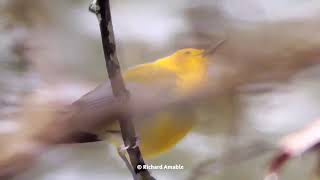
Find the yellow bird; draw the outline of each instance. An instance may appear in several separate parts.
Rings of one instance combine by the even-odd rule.
[[[167,95],[176,96],[185,96],[197,90],[207,83],[208,79],[208,59],[204,50],[188,48],[180,50],[169,56],[150,63],[139,65],[130,69],[124,73],[124,79],[130,91],[130,86],[145,86],[152,87],[154,94],[160,98]],[[141,121],[133,121],[139,124],[135,124],[140,145],[143,156],[147,158],[156,157],[165,152],[171,149],[191,131],[196,119],[193,109],[180,107],[155,114],[144,118],[146,119]],[[95,134],[87,134],[80,139],[81,142],[89,142],[98,140],[115,139],[114,137],[121,137],[120,131],[117,121],[115,124],[108,127],[103,127]],[[99,92],[104,93],[111,89],[109,85],[102,85],[81,98],[78,102],[94,102],[94,99],[99,100],[100,97]]]

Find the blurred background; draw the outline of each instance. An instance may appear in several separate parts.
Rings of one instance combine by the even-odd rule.
[[[268,68],[268,62],[276,66],[286,66],[284,60],[304,57],[306,61],[315,61],[318,57],[317,51],[320,47],[319,25],[320,9],[320,2],[316,0],[249,0],[245,1],[229,0],[175,0],[149,1],[111,0],[111,6],[119,59],[123,70],[138,64],[149,62],[168,55],[179,49],[188,47],[205,48],[224,38],[228,42],[216,54],[226,60],[233,59],[237,63],[245,62],[254,66],[258,62],[265,62],[263,68]],[[171,165],[180,164],[184,166],[184,170],[153,170],[152,174],[159,179],[186,179],[195,174],[194,170],[201,162],[212,159],[216,162],[212,167],[203,171],[196,179],[215,179],[219,180],[242,179],[262,179],[279,138],[300,128],[320,116],[320,67],[314,66],[294,74],[290,79],[280,83],[272,81],[248,88],[246,93],[231,94],[217,98],[210,108],[199,108],[198,113],[201,118],[202,123],[173,150],[157,159],[147,160],[147,164],[166,164]],[[0,106],[1,132],[10,131],[16,127],[11,121],[21,109],[22,100],[33,92],[47,85],[57,85],[60,89],[56,92],[66,95],[75,100],[106,79],[106,70],[103,58],[98,22],[94,14],[88,11],[89,0],[27,0],[0,0]],[[40,180],[131,179],[130,175],[124,164],[118,156],[115,148],[107,143],[97,143],[65,146],[54,149],[42,156],[37,165],[14,180]],[[312,176],[316,158],[313,153],[291,161],[282,174],[283,179],[297,180],[308,179]],[[259,148],[256,142],[267,144],[269,150],[254,157],[246,158],[246,153]],[[295,54],[311,52],[311,55],[299,56]],[[267,75],[273,76],[274,71],[267,71]],[[238,155],[240,160],[231,160]]]

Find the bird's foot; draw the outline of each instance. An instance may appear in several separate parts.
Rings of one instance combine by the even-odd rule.
[[[140,143],[140,139],[141,138],[137,137],[135,138],[135,142],[133,146],[130,147],[133,149],[134,149],[138,147],[139,147]]]
[[[127,149],[126,147],[122,147],[123,145],[117,148],[118,154],[125,164],[126,166],[129,170],[134,180],[138,179],[137,178],[136,174],[133,167],[132,168],[131,164],[128,159],[126,155],[126,151]]]
[[[129,149],[134,149],[138,147],[139,147],[140,143],[140,138],[138,137],[135,138],[135,143],[131,145],[124,145],[124,144],[119,147],[120,151],[124,151],[124,152],[128,150]]]

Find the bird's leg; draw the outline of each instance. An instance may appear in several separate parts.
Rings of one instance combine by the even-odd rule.
[[[117,148],[118,154],[122,160],[123,160],[127,167],[130,171],[132,175],[134,180],[138,180],[138,178],[134,170],[134,169],[129,161],[127,156],[126,155],[127,150],[132,148],[133,149],[139,146],[140,142],[139,138],[137,136],[136,139],[135,144],[131,145],[127,145],[127,146],[123,144],[124,145],[122,145]]]
[[[100,23],[101,19],[101,13],[100,11],[101,9],[98,3],[98,0],[92,0],[89,6],[89,11],[95,14],[97,17]]]
[[[138,180],[137,176],[134,169],[131,164],[129,160],[128,161],[127,150],[130,149],[130,146],[128,145],[126,146],[123,144],[119,146],[117,146],[117,150],[118,154],[125,164],[126,166],[129,170],[132,175],[134,180]],[[113,129],[105,131],[109,134],[109,135],[114,136],[117,138],[121,136],[121,131],[119,130],[111,130]],[[138,146],[137,143],[131,147],[134,148]],[[139,142],[139,138],[135,138],[137,139],[137,142]]]
[[[134,144],[130,145],[124,145],[124,144],[119,147],[120,150],[125,152],[126,151],[129,149],[133,149],[137,148],[140,144],[140,138],[139,137],[135,137],[135,139],[136,139]]]
[[[136,174],[129,161],[126,155],[126,151],[125,150],[124,151],[122,147],[118,147],[117,150],[118,154],[120,157],[124,162],[126,166],[129,170],[132,175],[134,180],[137,180]]]
[[[140,139],[137,135],[135,138],[135,144],[132,145],[131,148],[134,149],[140,146]]]
[[[119,150],[125,153],[125,151],[127,151],[129,149],[133,149],[137,148],[140,144],[140,139],[137,135],[135,138],[135,144],[131,145],[127,145],[123,144],[118,147],[118,151]],[[113,134],[119,136],[117,135],[121,136],[121,131],[119,130],[107,130],[106,132],[109,134]]]

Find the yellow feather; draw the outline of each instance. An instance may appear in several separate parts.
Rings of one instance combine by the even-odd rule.
[[[208,69],[207,60],[204,56],[204,50],[193,49],[189,48],[180,50],[170,56],[158,60],[154,62],[140,65],[130,69],[124,74],[125,83],[133,83],[160,88],[170,93],[174,93],[175,96],[185,96],[201,87],[207,80],[207,75]],[[140,144],[143,155],[148,158],[157,156],[173,148],[180,140],[184,138],[194,125],[195,119],[194,111],[193,113],[191,109],[183,109],[173,109],[169,111],[159,113],[147,118],[146,120],[140,122],[148,122],[146,123],[136,124],[137,129],[137,133],[140,139]]]

